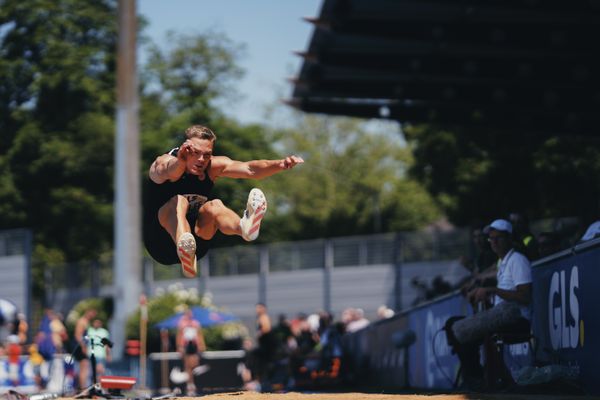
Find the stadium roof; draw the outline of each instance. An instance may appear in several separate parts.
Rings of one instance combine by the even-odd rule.
[[[306,18],[315,26],[308,50],[298,53],[304,59],[299,75],[293,79],[293,94],[287,103],[306,112],[373,118],[389,118],[405,123],[435,123],[445,126],[475,126],[559,133],[595,134],[600,123],[600,0],[570,2],[554,0],[324,0],[318,18]]]

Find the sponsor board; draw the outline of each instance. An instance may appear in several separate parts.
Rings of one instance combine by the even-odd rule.
[[[600,356],[600,315],[597,311],[598,297],[597,291],[600,286],[600,245],[572,254],[568,257],[549,261],[535,266],[532,270],[533,280],[533,332],[538,344],[536,356],[539,361],[545,364],[558,364],[569,368],[570,376],[580,381],[584,388],[591,393],[600,393],[600,381],[598,380],[597,361]]]
[[[409,350],[409,382],[411,387],[422,388],[448,389],[452,388],[459,366],[459,361],[456,355],[452,354],[451,348],[447,342],[446,334],[442,329],[447,319],[453,316],[470,314],[468,304],[460,294],[455,294],[408,312],[409,328],[415,332],[417,339],[415,343]]]

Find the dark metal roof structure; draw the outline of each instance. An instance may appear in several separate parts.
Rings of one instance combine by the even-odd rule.
[[[293,81],[293,94],[288,104],[307,112],[374,118],[387,118],[409,123],[427,122],[451,126],[475,126],[561,133],[597,134],[600,121],[600,0],[564,1],[548,0],[323,0],[320,16],[306,19],[314,25],[314,31],[307,51],[299,53],[304,59],[299,75]]]

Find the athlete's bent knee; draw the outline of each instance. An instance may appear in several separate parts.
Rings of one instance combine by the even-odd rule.
[[[216,215],[217,213],[225,207],[222,201],[218,199],[214,199],[214,200],[209,201],[202,206],[201,212],[206,213],[212,216]]]

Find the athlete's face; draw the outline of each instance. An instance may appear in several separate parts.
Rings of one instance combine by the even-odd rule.
[[[209,164],[212,156],[214,142],[209,140],[196,138],[188,139],[191,145],[186,160],[186,164],[187,172],[191,174],[198,175],[202,174],[205,171]]]

